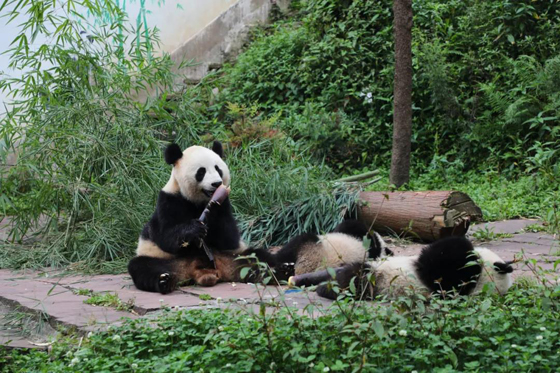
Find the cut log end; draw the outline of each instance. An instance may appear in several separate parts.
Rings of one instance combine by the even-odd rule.
[[[364,222],[378,231],[392,232],[401,235],[407,235],[425,241],[433,241],[443,237],[455,235],[463,235],[467,232],[471,222],[482,220],[482,211],[467,194],[456,191],[428,191],[424,192],[362,192],[359,197],[367,203],[360,208],[359,215]]]

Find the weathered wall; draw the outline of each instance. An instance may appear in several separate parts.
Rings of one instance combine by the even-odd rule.
[[[222,64],[227,58],[235,56],[239,51],[245,41],[249,29],[256,24],[267,22],[273,3],[277,3],[283,10],[289,4],[289,0],[240,0],[233,5],[210,23],[203,29],[171,53],[172,59],[179,65],[184,61],[194,61],[197,65],[184,68],[178,71],[187,81],[198,81],[207,74],[209,65]]]

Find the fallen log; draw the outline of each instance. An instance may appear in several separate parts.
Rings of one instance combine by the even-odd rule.
[[[358,212],[360,220],[377,231],[393,233],[430,242],[446,236],[463,235],[467,232],[471,221],[482,221],[482,211],[467,194],[456,191],[425,191],[419,192],[408,191],[404,192],[360,192],[361,203]]]

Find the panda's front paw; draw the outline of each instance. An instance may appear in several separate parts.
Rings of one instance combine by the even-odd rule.
[[[193,220],[192,223],[188,224],[183,231],[181,247],[187,247],[193,245],[199,246],[201,241],[206,237],[208,227],[201,222],[197,220]]]

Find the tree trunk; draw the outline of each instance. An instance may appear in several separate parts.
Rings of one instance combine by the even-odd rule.
[[[457,235],[464,235],[467,231],[471,221],[477,221],[482,220],[482,211],[467,194],[456,191],[432,191],[414,192],[360,192],[360,199],[367,203],[359,208],[359,218],[369,227],[371,226],[375,231],[390,232],[430,242],[446,236]]]
[[[411,32],[412,28],[412,0],[393,0],[394,24],[395,60],[394,83],[394,103],[393,126],[393,136],[392,153],[390,175],[390,182],[398,187],[409,181],[411,142],[412,112],[412,102],[411,98],[412,90],[412,61],[411,42],[412,36]]]

